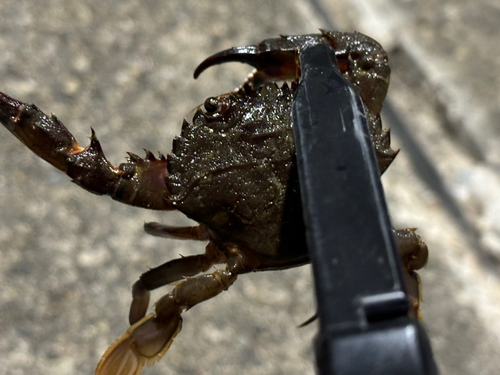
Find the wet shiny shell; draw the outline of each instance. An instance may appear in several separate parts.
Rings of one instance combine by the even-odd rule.
[[[204,105],[197,107],[184,121],[181,136],[174,139],[172,154],[169,158],[167,184],[172,200],[177,208],[191,218],[206,225],[217,243],[227,251],[233,246],[258,253],[265,258],[288,259],[303,256],[306,252],[296,169],[291,113],[293,94],[286,84],[281,89],[273,82],[256,91],[233,93],[207,99]]]

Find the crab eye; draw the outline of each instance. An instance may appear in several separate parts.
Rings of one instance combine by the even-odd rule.
[[[209,113],[213,113],[216,112],[219,107],[219,103],[216,97],[210,97],[205,100],[204,105],[205,110]]]
[[[364,55],[360,60],[359,62],[361,69],[367,71],[371,69],[375,66],[375,61],[373,57],[369,55]]]

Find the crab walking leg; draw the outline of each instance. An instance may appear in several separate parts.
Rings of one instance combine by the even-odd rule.
[[[410,299],[413,305],[411,311],[412,315],[416,316],[420,316],[419,304],[422,299],[421,296],[421,285],[419,275],[414,271],[424,267],[428,259],[428,250],[427,246],[415,232],[416,228],[406,228],[408,229],[393,230],[397,244],[398,244],[402,258],[404,267],[404,275],[408,289]]]
[[[129,328],[122,337],[109,348],[104,354],[96,369],[95,375],[136,375],[140,374],[142,367],[152,365],[162,357],[168,349],[176,335],[180,331],[182,322],[181,313],[195,305],[211,298],[228,289],[236,280],[239,266],[231,259],[225,270],[215,272],[211,274],[193,277],[179,283],[171,292],[160,299],[156,305],[156,312],[147,316]]]
[[[201,224],[197,226],[191,227],[180,227],[164,225],[159,223],[153,222],[149,222],[144,225],[144,230],[149,234],[155,236],[174,239],[201,240],[199,241],[209,240],[209,234],[205,226]]]
[[[407,229],[394,230],[395,239],[400,249],[405,266],[412,271],[420,269],[427,263],[428,257],[428,250],[427,246],[415,232],[417,228],[405,228]]]
[[[93,130],[89,147],[85,148],[80,147],[73,136],[67,129],[54,115],[48,116],[38,109],[35,105],[22,103],[0,92],[0,122],[33,152],[72,178],[75,183],[93,193],[101,195],[109,195],[114,199],[127,204],[158,210],[174,210],[170,201],[167,197],[167,190],[165,180],[167,173],[167,160],[162,156],[158,159],[153,156],[151,152],[147,151],[145,160],[130,153],[130,162],[121,164],[118,168],[111,165],[105,157],[100,144]]]
[[[208,243],[205,254],[190,256],[172,260],[158,267],[151,269],[143,274],[134,284],[132,290],[132,301],[129,316],[129,321],[131,325],[136,323],[145,316],[150,300],[150,291],[182,279],[189,276],[193,276],[207,270],[215,264],[225,263],[226,257],[213,243]]]

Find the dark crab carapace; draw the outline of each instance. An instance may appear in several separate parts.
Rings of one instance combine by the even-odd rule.
[[[172,260],[143,274],[133,286],[133,298],[129,315],[130,329],[106,351],[97,367],[96,374],[139,374],[143,366],[152,364],[163,356],[181,328],[183,311],[226,290],[240,274],[254,271],[294,267],[308,262],[295,162],[291,106],[300,71],[297,61],[301,48],[320,43],[328,43],[335,49],[339,69],[358,90],[363,101],[381,173],[387,168],[397,153],[391,149],[389,132],[382,129],[379,113],[387,91],[390,73],[385,52],[377,42],[361,33],[323,32],[319,34],[269,39],[255,46],[234,48],[209,57],[195,70],[195,77],[209,66],[230,61],[239,61],[253,65],[257,69],[238,91],[210,98],[185,117],[180,136],[174,139],[172,154],[156,157],[147,150],[145,159],[130,153],[128,162],[115,167],[107,161],[93,130],[90,145],[86,148],[80,147],[72,135],[55,116],[47,116],[32,104],[26,104],[0,93],[0,121],[33,152],[70,176],[76,184],[96,194],[106,194],[123,203],[158,210],[178,210],[200,223],[197,227],[174,227],[153,223],[145,224],[145,230],[150,234],[167,237],[208,241],[205,254]],[[414,301],[413,314],[418,312],[419,285],[415,270],[426,264],[427,248],[411,228],[394,232],[400,246],[410,291]],[[155,312],[146,315],[151,290],[180,280],[173,289],[156,303]],[[197,275],[210,269],[214,264],[225,264],[225,268],[209,274]],[[290,80],[293,84],[276,85],[274,80]]]

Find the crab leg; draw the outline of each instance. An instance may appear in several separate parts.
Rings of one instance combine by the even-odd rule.
[[[179,227],[164,225],[159,223],[153,222],[149,222],[144,225],[144,228],[147,233],[151,235],[161,237],[175,239],[202,240],[208,240],[209,236],[208,232],[205,226],[201,224],[197,226],[193,227]]]
[[[242,268],[240,259],[236,255],[228,260],[228,264],[225,270],[216,271],[211,274],[189,278],[178,284],[171,292],[160,299],[156,304],[156,312],[148,315],[129,328],[122,337],[111,346],[104,354],[96,369],[96,375],[138,375],[144,365],[148,366],[153,364],[163,356],[180,330],[182,321],[181,313],[199,303],[209,299],[228,289],[235,281]]]
[[[167,173],[167,160],[162,156],[158,159],[153,156],[151,152],[146,151],[146,158],[142,159],[133,154],[129,154],[130,158],[129,162],[121,164],[118,168],[113,166],[105,157],[100,144],[93,130],[90,145],[86,148],[80,147],[73,136],[67,129],[54,115],[48,116],[38,109],[35,105],[22,103],[0,92],[0,122],[34,153],[71,177],[76,184],[95,194],[111,196],[115,200],[131,205],[160,210],[170,210],[174,209],[171,202],[167,197],[167,191],[165,180]]]
[[[418,275],[415,271],[424,267],[427,262],[428,256],[428,250],[427,246],[415,232],[416,228],[406,228],[408,229],[393,230],[396,242],[398,245],[402,257],[404,268],[404,275],[408,289],[409,295],[412,305],[411,313],[415,316],[420,316],[419,307],[421,299],[421,290],[420,279]]]
[[[405,228],[407,229],[394,230],[393,232],[397,243],[400,249],[403,259],[404,264],[409,271],[415,271],[424,267],[428,259],[428,250],[427,246],[415,232],[417,228]]]
[[[172,260],[158,267],[151,269],[143,274],[134,284],[132,291],[132,295],[133,299],[130,308],[129,319],[130,325],[134,324],[145,316],[150,300],[150,291],[182,279],[189,276],[193,276],[207,270],[215,264],[219,264],[226,261],[226,256],[211,242],[207,245],[205,254],[184,257]]]

